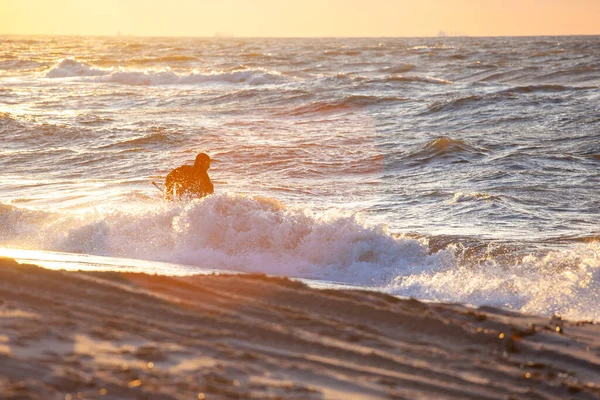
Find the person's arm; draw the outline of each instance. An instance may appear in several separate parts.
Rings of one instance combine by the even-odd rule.
[[[214,186],[209,177],[208,178],[206,185],[206,190],[207,194],[213,194],[214,192]]]
[[[202,171],[198,176],[197,181],[197,191],[198,195],[202,197],[213,193],[214,191],[214,187],[207,172],[206,171]]]
[[[203,184],[203,189],[206,194],[213,194],[214,192],[214,186],[210,179],[210,178],[208,175],[208,173],[205,173],[205,178]]]

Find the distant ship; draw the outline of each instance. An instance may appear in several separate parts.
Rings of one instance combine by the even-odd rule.
[[[453,31],[448,32],[443,30],[439,30],[441,31],[438,31],[437,37],[467,37],[468,35],[463,32],[459,31],[457,31],[451,32]]]

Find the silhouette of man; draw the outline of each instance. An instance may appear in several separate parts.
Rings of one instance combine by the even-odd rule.
[[[165,181],[166,189],[166,196],[167,200],[172,201],[176,198],[188,197],[195,198],[200,198],[205,196],[214,192],[214,188],[207,172],[210,167],[210,157],[204,153],[199,153],[196,158],[193,166],[185,165],[179,167],[170,172],[167,176]]]

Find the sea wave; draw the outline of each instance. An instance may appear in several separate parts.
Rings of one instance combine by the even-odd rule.
[[[196,56],[178,55],[166,55],[168,56],[154,57],[148,57],[144,58],[132,59],[128,62],[134,64],[149,64],[169,62],[184,62],[197,61],[199,60]]]
[[[0,210],[0,244],[48,250],[173,262],[183,264],[320,279],[371,285],[384,285],[390,283],[394,277],[416,265],[443,262],[453,255],[441,251],[430,255],[428,245],[422,240],[395,237],[381,225],[370,225],[358,214],[334,209],[318,213],[306,208],[288,207],[274,199],[232,194],[219,194],[180,205],[164,205],[138,213],[131,213],[118,210],[102,213],[96,212],[83,215],[62,214],[24,209],[5,205]]]
[[[323,54],[327,56],[357,56],[363,53],[359,50],[340,49],[338,50],[325,50]]]
[[[399,74],[408,72],[416,68],[416,66],[415,65],[406,63],[407,64],[402,64],[385,67],[380,70],[380,72],[388,73],[393,74]]]
[[[87,63],[70,58],[61,60],[46,73],[46,78],[63,78],[86,77],[91,81],[120,83],[131,85],[143,85],[147,86],[160,85],[189,85],[214,82],[233,83],[245,83],[253,85],[258,85],[282,82],[287,80],[280,73],[261,68],[226,71],[215,71],[208,73],[202,73],[196,70],[189,73],[176,73],[168,69],[160,70],[128,70],[121,68],[97,68]]]
[[[10,121],[14,120],[14,118],[10,113],[6,112],[0,112],[0,120],[5,120]]]
[[[484,96],[478,95],[471,95],[469,96],[461,97],[449,100],[437,101],[432,103],[427,109],[424,114],[430,114],[447,111],[453,111],[462,109],[480,103],[484,98]]]
[[[449,112],[462,111],[509,100],[521,99],[530,94],[547,94],[575,91],[594,90],[599,87],[593,86],[570,86],[550,84],[541,84],[537,85],[515,86],[493,92],[482,94],[474,94],[467,96],[458,97],[446,100],[433,101],[421,115],[426,115],[445,112]]]
[[[281,114],[292,116],[299,116],[307,114],[316,114],[342,112],[353,109],[385,104],[392,104],[405,101],[408,99],[402,97],[390,96],[353,95],[351,95],[340,99],[328,101],[314,101],[294,108]]]
[[[443,44],[437,44],[433,45],[420,45],[411,47],[407,49],[410,52],[421,52],[440,51],[455,50],[458,48],[457,47],[449,45]]]
[[[473,145],[465,141],[444,136],[430,141],[416,151],[408,154],[407,159],[419,163],[430,162],[434,160],[442,159],[446,160],[467,161],[475,157],[480,157],[486,154],[488,150],[484,148]]]
[[[498,92],[500,93],[515,94],[527,93],[550,92],[548,93],[557,92],[561,92],[579,90],[586,90],[597,89],[597,87],[593,86],[580,87],[568,86],[553,84],[543,84],[539,85],[517,86]]]
[[[464,257],[470,250],[455,242],[434,251],[426,239],[394,235],[383,226],[368,224],[361,215],[334,209],[318,212],[305,208],[289,207],[272,198],[263,198],[230,193],[216,195],[182,204],[163,204],[135,212],[119,210],[92,213],[84,215],[30,210],[0,203],[0,245],[108,256],[163,261],[201,267],[256,272],[358,284],[395,294],[433,300],[505,307],[523,312],[547,315],[557,314],[574,319],[600,319],[596,296],[600,288],[600,242],[570,244],[564,250],[535,254],[516,255],[507,264],[505,255],[490,248],[488,257],[480,258],[476,264]]]
[[[128,137],[110,144],[104,145],[98,148],[103,150],[110,149],[127,149],[150,148],[154,147],[158,148],[167,141],[174,143],[182,140],[176,131],[171,131],[171,130],[159,127],[155,127],[149,131],[139,136],[132,137]]]
[[[169,71],[152,72],[144,71],[123,71],[115,72],[101,80],[105,81],[135,85],[190,85],[202,83],[216,82],[229,83],[245,83],[253,85],[270,84],[284,81],[285,79],[278,73],[261,69],[249,69],[230,72],[215,72],[206,74],[197,72],[193,72],[189,74],[179,74]]]
[[[18,59],[14,60],[6,60],[0,61],[0,70],[25,70],[41,68],[45,65],[44,63],[32,60],[27,60]]]
[[[600,320],[597,295],[600,291],[600,242],[596,242],[573,245],[561,251],[552,251],[542,254],[522,256],[517,263],[509,265],[497,262],[493,257],[478,265],[458,264],[450,268],[432,265],[409,275],[398,276],[387,291],[392,294],[398,294],[445,302],[457,302],[475,305],[486,305],[502,307],[529,314],[546,315],[558,315],[574,320]]]
[[[455,193],[453,198],[452,203],[458,203],[474,201],[489,201],[500,200],[500,197],[486,193],[474,192],[468,193],[460,192]]]
[[[386,78],[382,79],[382,81],[389,82],[408,82],[423,83],[436,84],[440,84],[444,85],[453,84],[454,82],[444,79],[426,76],[391,76]]]
[[[571,82],[598,82],[598,74],[600,71],[600,67],[596,64],[589,64],[585,63],[579,65],[571,66],[567,68],[561,69],[551,72],[539,77],[539,79],[546,80],[559,79],[562,81],[567,80]]]
[[[101,76],[108,75],[113,71],[109,69],[96,68],[85,62],[77,61],[73,58],[65,58],[60,61],[51,68],[46,74],[46,78],[64,78],[69,77],[92,76]]]

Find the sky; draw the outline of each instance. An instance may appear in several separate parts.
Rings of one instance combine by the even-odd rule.
[[[238,37],[384,37],[436,36],[442,30],[450,34],[460,34],[472,36],[498,36],[600,34],[600,0],[0,0],[0,34],[99,35],[114,35],[120,32],[125,35],[150,36],[214,36],[217,32]]]

